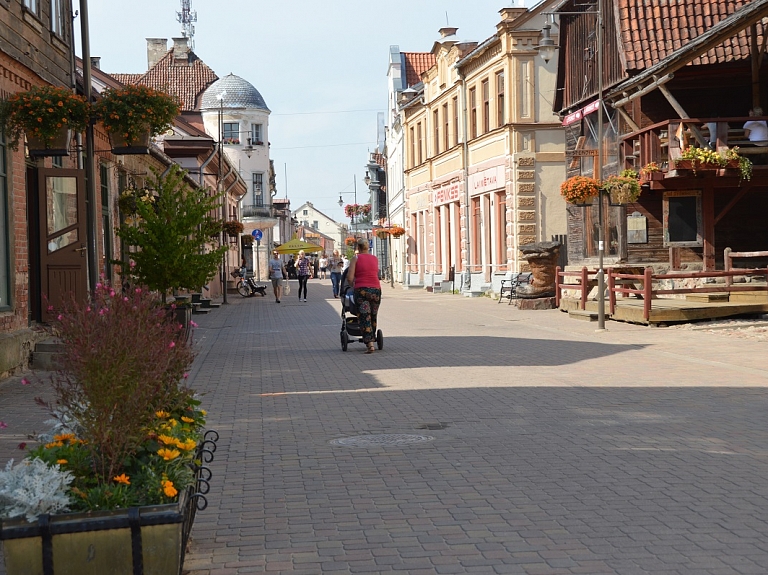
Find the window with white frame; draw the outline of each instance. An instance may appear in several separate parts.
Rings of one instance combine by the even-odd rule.
[[[253,203],[254,206],[264,206],[263,195],[263,173],[259,172],[254,172],[252,175],[252,186],[254,202]]]
[[[258,145],[263,143],[263,124],[251,124],[251,143],[254,145]]]
[[[6,148],[4,134],[0,130],[0,310],[9,309],[11,304],[10,299],[11,290],[10,281],[10,268],[9,235],[8,206],[6,152]]]
[[[29,11],[36,15],[40,14],[39,13],[39,0],[23,0],[23,6]]]
[[[64,0],[51,0],[51,10],[50,17],[51,21],[50,25],[52,33],[63,39],[65,27],[64,28],[65,9]]]
[[[224,122],[222,125],[222,133],[223,143],[228,144],[240,144],[239,135],[239,124],[235,122]]]

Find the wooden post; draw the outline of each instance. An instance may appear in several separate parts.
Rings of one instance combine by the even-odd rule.
[[[651,308],[652,290],[652,268],[646,267],[644,271],[644,284],[643,288],[644,294],[644,300],[643,304],[644,310],[643,312],[645,321],[649,321]]]
[[[669,258],[670,268],[673,270],[680,270],[681,266],[680,248],[674,247],[669,247]]]
[[[615,284],[615,280],[612,268],[608,268],[607,272],[608,276],[609,303],[609,311],[612,316],[615,312],[616,298],[616,293],[614,292]]]
[[[724,251],[724,270],[727,272],[731,271],[732,262],[731,255],[732,251],[730,247],[726,247]],[[726,276],[725,281],[726,287],[730,287],[732,284],[732,276]]]
[[[588,293],[588,272],[586,267],[583,267],[581,271],[581,290],[580,309],[585,310]]]
[[[704,189],[702,193],[703,240],[703,262],[704,266],[703,271],[711,271],[715,270],[715,231],[714,218],[715,220],[714,207],[715,202],[714,189],[710,183]]]
[[[561,296],[561,270],[560,266],[556,266],[555,273],[556,288],[555,293],[555,303],[557,308],[561,307],[560,306]]]

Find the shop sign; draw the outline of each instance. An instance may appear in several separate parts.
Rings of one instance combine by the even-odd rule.
[[[428,191],[421,191],[423,192],[414,193],[410,195],[408,200],[409,212],[424,210],[429,208],[430,192]]]
[[[501,188],[505,185],[505,166],[495,166],[495,167],[487,169],[469,176],[469,181],[470,193],[474,195]]]
[[[598,110],[599,108],[599,100],[594,101],[583,108],[565,116],[562,122],[562,126],[567,126],[580,120],[584,117]]]
[[[443,186],[433,191],[434,196],[433,199],[433,205],[436,206],[459,200],[460,195],[459,188],[459,183],[456,182],[451,184]]]

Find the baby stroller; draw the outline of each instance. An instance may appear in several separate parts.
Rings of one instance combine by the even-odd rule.
[[[363,342],[362,331],[358,319],[358,312],[356,304],[354,300],[354,291],[353,287],[347,284],[346,279],[348,270],[344,270],[341,277],[339,296],[342,304],[341,317],[342,321],[340,335],[341,345],[342,351],[347,351],[349,342]],[[383,349],[384,343],[382,330],[378,329],[376,333],[376,343],[379,350]]]

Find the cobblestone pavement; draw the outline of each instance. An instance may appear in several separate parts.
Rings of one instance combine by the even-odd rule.
[[[196,320],[199,355],[190,379],[204,397],[211,427],[220,432],[208,509],[198,513],[185,566],[192,575],[402,573],[640,574],[768,574],[768,394],[767,344],[761,340],[729,338],[710,331],[644,327],[608,322],[608,332],[596,333],[594,323],[572,320],[558,311],[526,312],[491,300],[384,288],[380,322],[385,337],[384,350],[367,356],[357,342],[345,354],[339,349],[339,300],[328,299],[330,283],[313,281],[308,300],[230,297],[230,304]],[[28,410],[19,400],[33,392],[12,379],[0,387],[0,415],[10,426],[0,432],[0,465],[18,437],[2,441],[32,421],[18,421]]]

